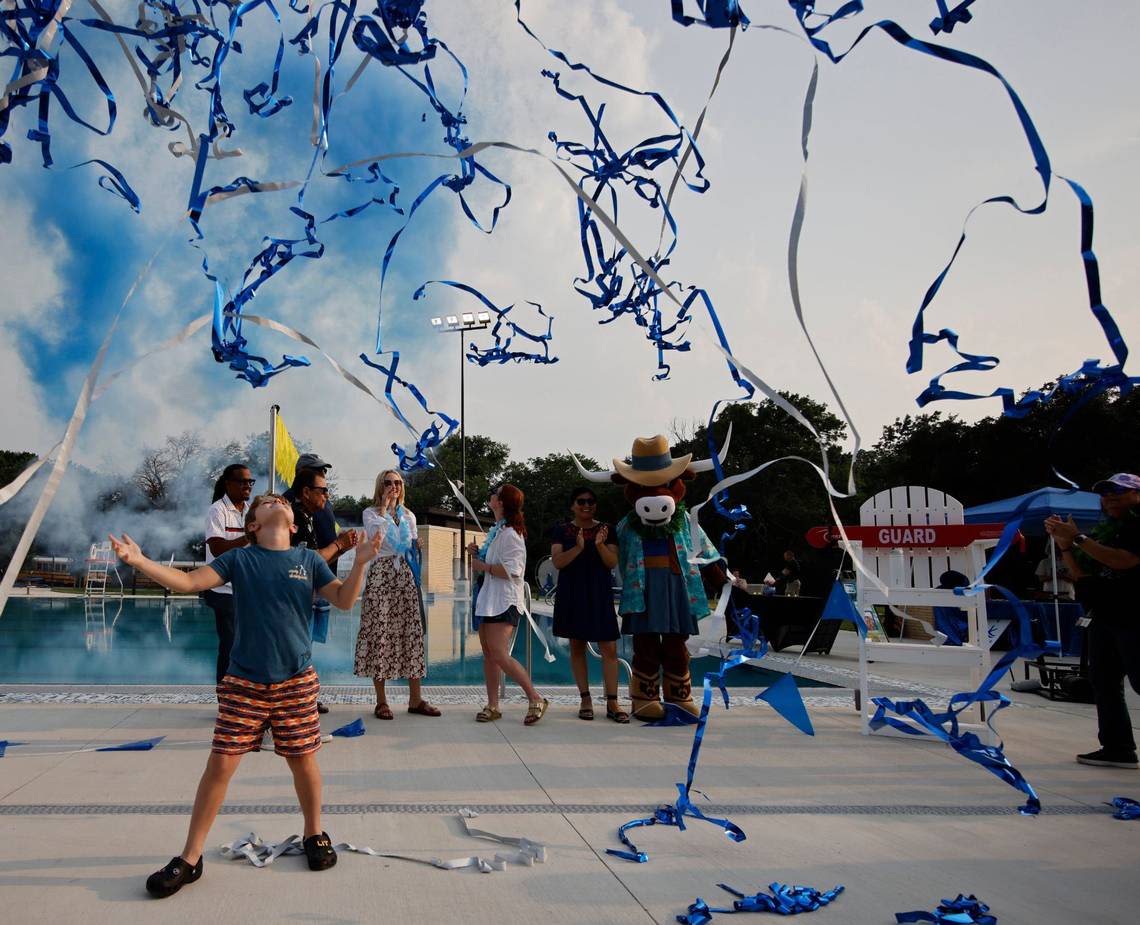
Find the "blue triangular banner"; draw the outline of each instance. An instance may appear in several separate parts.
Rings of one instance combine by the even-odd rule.
[[[814,729],[793,676],[790,671],[755,698],[768,702],[780,715],[807,735],[814,736]]]
[[[695,725],[699,722],[697,717],[673,703],[664,703],[666,713],[665,717],[659,720],[644,723],[644,727],[669,727]]]
[[[354,737],[364,735],[366,730],[362,718],[358,718],[352,722],[332,731],[331,736],[348,737]]]
[[[4,756],[7,747],[24,745],[28,743],[6,740],[0,740],[0,757]]]
[[[108,746],[95,749],[98,752],[131,751],[146,751],[152,749],[166,737],[164,736],[159,736],[154,738],[125,743],[120,745]]]
[[[838,621],[849,620],[853,622],[860,635],[866,637],[867,628],[862,617],[846,592],[841,582],[835,581],[823,609],[821,619],[827,621]]]

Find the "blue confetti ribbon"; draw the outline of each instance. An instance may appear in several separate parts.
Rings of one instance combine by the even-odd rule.
[[[989,913],[989,907],[972,894],[968,895],[960,894],[956,899],[942,899],[936,910],[930,912],[924,911],[914,911],[895,914],[896,923],[932,922],[938,925],[996,925],[997,917]]]
[[[750,22],[737,0],[694,0],[701,14],[700,18],[684,14],[684,0],[670,0],[673,20],[686,27],[695,24],[705,25],[711,28],[741,27],[746,29]]]
[[[691,801],[691,793],[701,793],[692,787],[711,708],[714,683],[720,691],[726,710],[730,702],[725,677],[728,672],[749,660],[762,658],[768,652],[768,644],[759,631],[759,617],[743,607],[737,617],[743,648],[722,660],[719,669],[704,675],[702,704],[695,730],[684,783],[677,783],[678,797],[674,804],[664,804],[657,807],[652,816],[633,820],[619,826],[618,837],[627,850],[607,849],[608,854],[638,863],[647,863],[649,856],[634,845],[628,834],[633,829],[655,825],[674,826],[683,831],[686,817],[718,825],[733,842],[743,842],[747,837],[739,826],[727,819],[707,816]],[[666,719],[644,724],[648,726],[681,725],[667,713]]]
[[[1114,810],[1113,814],[1113,818],[1120,820],[1125,820],[1130,821],[1140,819],[1140,802],[1130,798],[1121,796],[1113,797],[1111,805]]]
[[[549,355],[553,318],[547,315],[538,303],[526,301],[547,322],[546,331],[542,333],[532,333],[507,317],[517,307],[513,304],[504,308],[497,305],[477,289],[467,284],[450,280],[432,280],[423,284],[413,295],[413,300],[422,300],[429,285],[441,285],[450,287],[474,296],[495,316],[495,322],[490,332],[495,342],[493,347],[483,350],[472,343],[465,355],[466,359],[482,367],[492,362],[502,364],[510,361],[519,362],[529,361],[541,364],[558,363],[558,357]],[[537,345],[539,349],[533,350],[511,349],[516,336]]]
[[[1000,81],[1014,109],[1043,185],[1042,200],[1034,206],[1022,206],[1011,194],[992,197],[975,206],[967,215],[966,224],[975,211],[989,204],[1004,204],[1027,216],[1045,212],[1054,175],[1045,145],[1018,93],[997,69],[980,57],[915,38],[893,21],[883,19],[864,28],[844,51],[838,52],[817,35],[831,24],[863,12],[862,0],[851,0],[829,16],[816,13],[814,0],[787,0],[811,44],[834,64],[840,64],[868,34],[879,30],[901,46],[946,62],[983,72]],[[1033,392],[1018,401],[1011,388],[1003,387],[986,394],[948,389],[940,383],[944,376],[959,372],[988,372],[997,366],[999,358],[961,350],[957,333],[946,327],[933,334],[925,330],[924,316],[956,261],[966,239],[965,225],[949,260],[928,289],[916,314],[906,369],[910,374],[922,370],[924,346],[946,343],[962,361],[934,377],[916,401],[920,407],[937,400],[1001,398],[1004,413],[1021,417],[1032,405],[1048,400],[1057,390],[1047,395]],[[1065,381],[1070,392],[1079,380],[1100,391],[1115,386],[1127,392],[1140,378],[1125,376],[1122,367],[1128,351],[1110,314],[1100,301],[1098,262],[1092,250],[1093,203],[1086,191],[1074,181],[1061,177],[1081,204],[1081,249],[1091,310],[1103,330],[1117,363],[1103,366],[1099,361],[1090,361]],[[970,21],[968,8],[973,1],[957,3],[952,9],[942,0],[938,1],[940,16],[930,24],[935,33],[950,32],[955,24]]]
[[[794,915],[816,911],[831,903],[846,888],[841,884],[828,891],[822,891],[811,887],[773,882],[769,887],[770,893],[760,891],[752,895],[745,894],[723,883],[717,884],[720,888],[738,898],[733,902],[732,908],[712,908],[699,897],[689,906],[687,914],[676,916],[676,921],[685,925],[705,925],[712,920],[714,914],[757,913],[772,913],[780,915]]]
[[[331,735],[337,737],[356,737],[364,735],[367,731],[362,718],[359,717],[351,722],[332,731]]]

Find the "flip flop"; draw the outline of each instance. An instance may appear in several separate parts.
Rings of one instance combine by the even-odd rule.
[[[425,700],[421,700],[418,705],[414,707],[409,705],[408,709],[408,713],[431,717],[437,717],[441,716],[441,711],[437,708]]]

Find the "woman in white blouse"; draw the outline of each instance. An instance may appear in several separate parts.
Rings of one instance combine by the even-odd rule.
[[[407,678],[409,690],[408,713],[438,718],[440,711],[421,697],[421,680],[426,674],[424,635],[418,592],[413,574],[404,555],[419,543],[415,516],[404,507],[404,483],[398,470],[386,470],[377,477],[372,505],[363,512],[363,525],[369,539],[380,533],[382,540],[380,550],[369,570],[362,599],[360,625],[355,652],[354,675],[372,678],[377,700],[373,715],[385,721],[395,718],[386,698],[385,683],[387,679]]]
[[[516,486],[505,484],[492,489],[489,505],[496,519],[482,550],[473,543],[467,548],[472,555],[472,571],[483,580],[475,602],[475,614],[480,620],[478,633],[483,654],[483,665],[488,701],[486,705],[476,716],[477,722],[489,722],[501,718],[498,701],[501,676],[504,672],[523,689],[530,701],[524,724],[530,726],[541,720],[549,704],[538,693],[524,667],[510,654],[509,645],[513,628],[519,625],[525,609],[524,575],[526,560],[525,536],[526,530],[522,512],[524,495]]]

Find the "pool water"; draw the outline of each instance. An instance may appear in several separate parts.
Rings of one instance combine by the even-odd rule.
[[[44,598],[11,598],[0,621],[0,683],[109,684],[180,685],[214,683],[217,642],[213,612],[196,598],[127,597],[122,599]],[[477,635],[471,631],[466,599],[437,598],[427,604],[428,684],[439,685],[483,685],[482,658]],[[314,663],[324,685],[368,683],[353,675],[354,646],[359,624],[359,604],[351,612],[331,610],[328,642],[312,646]],[[555,663],[544,662],[541,643],[532,640],[532,676],[537,684],[572,685],[566,640],[556,640]],[[776,673],[750,666],[728,674],[729,686],[766,686],[778,677]],[[691,663],[695,681],[718,666],[717,659],[703,658]],[[524,662],[525,641],[521,631],[513,653]],[[591,682],[600,684],[600,663],[591,658]],[[628,637],[619,642],[619,654],[628,661],[630,657]],[[536,621],[548,635],[551,617],[536,616]],[[828,686],[808,679],[796,678],[800,686]]]

